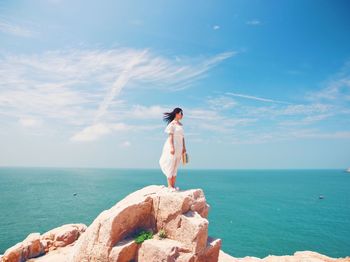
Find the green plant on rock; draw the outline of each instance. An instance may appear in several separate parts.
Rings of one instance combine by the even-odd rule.
[[[138,244],[139,244],[148,239],[152,239],[153,237],[153,232],[149,231],[144,231],[144,230],[140,232],[135,238],[135,242]]]
[[[158,233],[159,237],[162,239],[167,237],[166,233],[164,229],[160,229]]]

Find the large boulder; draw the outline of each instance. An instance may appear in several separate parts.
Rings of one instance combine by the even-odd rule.
[[[182,257],[180,261],[197,261],[200,256],[214,247],[208,244],[208,222],[207,218],[208,214],[209,206],[201,189],[194,189],[183,191],[173,191],[164,186],[151,185],[130,194],[111,208],[102,212],[87,229],[77,242],[71,259],[75,262],[110,261],[124,261],[121,259],[145,261],[153,256],[163,254],[165,261],[171,261],[176,257]],[[166,232],[167,238],[162,240],[158,239],[146,240],[141,244],[137,244],[129,239],[137,232],[141,230],[148,230],[156,233],[161,229]],[[218,261],[218,252],[210,252],[215,256],[212,261]],[[218,240],[216,248],[221,246],[221,241]],[[168,250],[173,250],[171,254],[167,254]]]

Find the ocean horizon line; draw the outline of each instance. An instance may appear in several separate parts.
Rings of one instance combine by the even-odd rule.
[[[51,169],[105,169],[136,170],[160,170],[160,168],[140,167],[99,167],[79,166],[0,166],[0,168],[41,168],[46,169],[44,168]],[[180,168],[183,170],[219,170],[226,171],[230,170],[234,171],[255,170],[269,170],[273,171],[284,170],[336,170],[345,171],[348,167],[326,168],[311,167],[305,168],[297,168],[299,167],[291,168],[189,168],[185,167],[187,168]]]

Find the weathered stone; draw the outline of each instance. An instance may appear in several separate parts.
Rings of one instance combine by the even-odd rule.
[[[198,253],[206,248],[207,241],[208,235],[208,220],[202,217],[195,211],[188,211],[187,213],[180,215],[177,224],[177,228],[174,230],[169,232],[169,236],[172,238],[182,242],[190,249],[195,253]]]
[[[206,247],[198,256],[198,262],[205,262],[218,261],[219,257],[220,247],[221,249],[222,240],[220,239],[215,239],[211,237],[208,237],[206,245]]]
[[[140,262],[150,262],[150,261],[154,262],[173,261],[194,262],[193,254],[191,254],[191,250],[184,245],[180,242],[175,240],[169,239],[157,240],[159,239],[150,239],[143,242],[138,252],[137,261]]]
[[[44,254],[49,251],[57,248],[58,247],[63,247],[72,243],[85,231],[87,225],[81,224],[68,224],[57,228],[55,228],[47,232],[42,235],[39,233],[32,233],[27,236],[22,242],[18,243],[14,246],[6,250],[3,256],[0,261],[7,262],[20,262],[28,260],[28,259],[37,257]]]
[[[111,258],[115,259],[119,258],[117,252],[121,252],[125,249],[118,249],[119,241],[131,236],[136,230],[144,229],[148,229],[156,232],[162,228],[165,229],[169,237],[183,241],[196,252],[205,247],[207,235],[207,220],[199,215],[196,211],[196,207],[201,214],[205,214],[208,207],[203,201],[204,195],[202,189],[195,189],[184,191],[174,192],[163,186],[156,186],[152,185],[134,192],[123,199],[110,209],[104,211],[96,218],[83,235],[77,242],[75,251],[73,257],[73,262],[96,261],[106,261]],[[180,221],[182,226],[178,226],[179,219]],[[196,204],[197,200],[202,203]]]
[[[135,240],[130,238],[121,241],[115,246],[112,249],[109,254],[109,261],[112,262],[120,262],[129,261],[133,260],[136,256],[139,248],[139,245],[134,241]]]
[[[82,224],[67,224],[53,229],[45,233],[41,236],[41,238],[45,244],[46,248],[54,247],[53,249],[56,247],[63,247],[72,243],[79,238],[79,236],[87,229],[86,225]]]

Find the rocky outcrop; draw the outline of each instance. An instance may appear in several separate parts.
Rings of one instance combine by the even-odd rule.
[[[139,261],[217,261],[222,240],[208,238],[208,222],[207,218],[209,208],[202,190],[198,189],[171,192],[167,187],[151,185],[129,195],[110,209],[102,212],[93,222],[77,242],[72,257],[72,262],[97,261],[128,261],[132,260]],[[146,230],[151,231],[156,234],[162,229],[167,234],[165,239],[149,239],[140,244],[136,244],[132,237],[137,231]]]
[[[66,246],[75,242],[79,237],[86,229],[86,225],[82,224],[69,224],[58,227],[47,232],[42,235],[39,233],[32,233],[28,235],[26,239],[12,247],[7,250],[1,258],[1,261],[6,262],[10,262],[25,261],[31,258],[37,257],[43,255],[48,252],[55,249]]]
[[[230,256],[221,250],[221,239],[208,236],[208,213],[210,208],[201,189],[194,189],[183,191],[172,191],[164,186],[151,185],[131,193],[108,210],[103,211],[88,227],[82,224],[69,224],[49,231],[41,235],[37,233],[30,234],[26,239],[6,251],[0,261],[13,262],[21,261],[40,262],[126,262],[134,261],[143,262],[173,261],[184,262],[206,262],[275,261],[297,262],[306,261],[310,262],[327,261],[350,261],[350,257],[335,259],[310,251],[300,251],[291,256],[274,256],[270,255],[264,258],[251,257],[237,258]],[[153,238],[147,239],[138,244],[134,236],[142,231],[148,231],[154,233]]]

